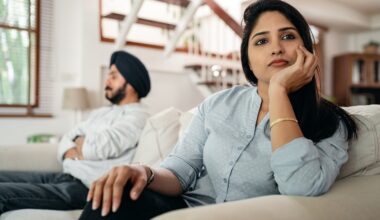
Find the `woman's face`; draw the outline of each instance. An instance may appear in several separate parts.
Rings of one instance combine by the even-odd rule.
[[[249,40],[248,51],[249,63],[252,71],[258,79],[258,84],[263,83],[268,83],[273,75],[280,70],[293,64],[296,60],[296,48],[303,44],[302,38],[295,27],[284,15],[277,11],[269,11],[261,14],[252,30]]]

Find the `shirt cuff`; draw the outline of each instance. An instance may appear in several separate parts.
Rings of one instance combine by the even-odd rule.
[[[197,176],[195,171],[194,168],[187,163],[182,159],[179,157],[171,155],[170,155],[159,165],[163,168],[165,168],[171,171],[179,180],[183,191],[186,191],[191,188],[194,188],[195,186]]]
[[[58,154],[57,152],[57,157],[58,161],[62,161],[65,159],[63,158],[65,153],[70,149],[76,146],[74,142],[73,142],[67,138],[63,138],[60,143],[59,145]]]

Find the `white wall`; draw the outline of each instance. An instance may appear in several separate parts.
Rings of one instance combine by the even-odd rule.
[[[324,81],[325,95],[331,96],[332,95],[333,87],[333,57],[344,53],[350,52],[349,48],[348,39],[348,33],[343,32],[332,29],[330,29],[325,33],[324,46],[324,74],[325,78]]]
[[[44,119],[38,118],[18,118],[0,119],[0,134],[1,138],[0,145],[15,144],[24,144],[28,135],[42,133],[63,134],[74,125],[74,112],[61,110],[63,88],[70,86],[84,86],[89,90],[91,106],[98,106],[100,98],[104,96],[101,78],[101,66],[108,66],[109,60],[114,48],[113,44],[100,42],[98,19],[98,4],[94,4],[94,0],[84,0],[80,1],[74,0],[54,0],[54,28],[53,33],[54,37],[52,62],[54,63],[53,74],[54,94],[55,92],[53,118]],[[198,60],[183,54],[174,55],[167,59],[163,57],[163,52],[159,50],[145,49],[134,47],[126,47],[125,49],[139,57],[146,65],[151,74],[152,84],[151,96],[143,101],[152,107],[153,113],[170,106],[174,106],[185,111],[199,103],[204,99],[196,87],[189,83],[188,76],[183,73],[183,65],[190,60]]]
[[[378,29],[376,30],[363,32],[357,33],[353,33],[349,35],[349,49],[355,51],[360,52],[363,50],[363,46],[369,42],[370,41],[376,41],[380,43],[380,29]]]

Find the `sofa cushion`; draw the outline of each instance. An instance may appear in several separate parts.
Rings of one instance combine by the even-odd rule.
[[[22,210],[18,210],[10,211],[6,212],[0,216],[0,220],[26,220],[24,219],[33,220],[53,220],[51,219],[58,220],[71,220],[78,219],[82,211],[82,210],[61,211],[57,210],[52,210],[32,209],[20,209]]]
[[[17,171],[53,171],[58,172],[62,171],[62,166],[56,158],[57,152],[57,144],[41,143],[34,143],[32,144],[10,145],[0,146],[0,170]]]
[[[193,117],[193,113],[189,112],[183,112],[181,115],[180,120],[179,118],[180,128],[179,133],[179,137],[181,137],[183,133],[189,125]]]
[[[133,160],[134,163],[143,163],[148,164],[152,166],[158,166],[159,164],[166,156],[172,149],[176,143],[178,139],[178,135],[180,126],[179,119],[181,115],[181,111],[177,109],[173,108],[169,108],[162,111],[149,118],[139,140],[139,142],[136,153]]]
[[[347,177],[353,174],[358,175],[368,174],[366,175],[379,174],[380,172],[380,154],[379,150],[380,134],[380,105],[364,105],[360,106],[355,106],[343,108],[351,115],[352,115],[357,123],[358,129],[358,138],[350,141],[349,146],[349,159],[347,163],[343,165],[340,173],[339,178]]]

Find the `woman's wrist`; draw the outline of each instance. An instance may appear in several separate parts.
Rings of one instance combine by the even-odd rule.
[[[146,172],[147,177],[147,181],[146,186],[147,188],[154,180],[155,174],[153,170],[154,169],[152,169],[148,166],[147,165],[143,165],[144,168]]]
[[[279,95],[283,94],[287,95],[287,91],[285,87],[278,83],[274,82],[272,83],[270,83],[268,91],[269,96],[276,95],[276,96]]]

